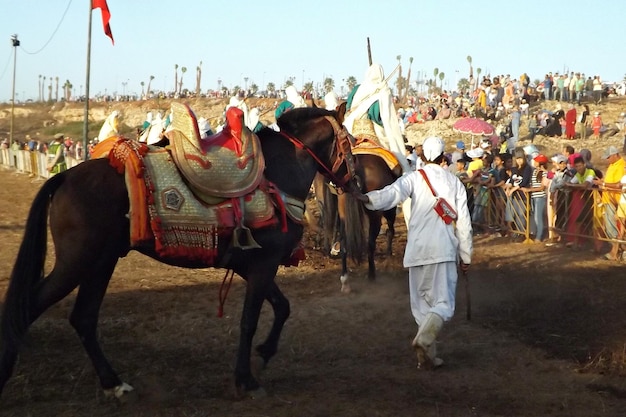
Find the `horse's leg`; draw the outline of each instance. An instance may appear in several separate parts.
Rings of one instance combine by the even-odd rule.
[[[52,272],[33,289],[30,308],[28,315],[29,326],[32,323],[51,306],[65,297],[78,285],[78,279],[60,279],[66,277],[65,273],[56,265]],[[3,340],[2,346],[0,352],[0,393],[12,374],[17,359],[19,346],[10,340]],[[27,328],[26,328],[22,334],[15,335],[17,340],[22,340]]]
[[[349,282],[349,278],[347,262],[347,249],[345,233],[345,224],[344,220],[340,218],[339,221],[339,227],[338,225],[340,240],[339,238],[341,249],[340,248],[341,262],[341,273],[340,277],[341,287],[341,292],[347,294],[351,292],[351,287]]]
[[[265,298],[271,305],[274,312],[274,321],[267,339],[260,345],[256,347],[257,352],[264,362],[263,365],[266,366],[270,359],[276,354],[279,340],[283,327],[290,314],[290,304],[288,300],[284,295],[278,286],[273,280]]]
[[[395,230],[396,208],[384,212],[384,216],[387,222],[388,227],[386,232],[387,242],[386,255],[391,257],[392,253],[392,246],[393,240],[395,236]]]
[[[252,343],[257,327],[261,309],[263,302],[267,295],[277,271],[277,265],[273,269],[263,268],[248,272],[244,277],[247,282],[246,291],[240,325],[240,337],[235,370],[235,383],[238,390],[241,389],[252,397],[261,396],[265,395],[265,391],[261,388],[259,383],[251,373],[251,357]]]
[[[375,280],[376,274],[375,259],[376,241],[381,229],[382,216],[380,212],[376,211],[367,211],[369,219],[368,253],[368,279],[372,281]]]
[[[102,351],[97,336],[97,327],[100,308],[118,258],[114,255],[107,256],[101,253],[98,261],[94,263],[94,267],[87,275],[86,279],[81,282],[70,318],[70,322],[76,331],[85,350],[91,361],[106,396],[122,399],[129,393],[133,391],[133,387],[121,381]]]

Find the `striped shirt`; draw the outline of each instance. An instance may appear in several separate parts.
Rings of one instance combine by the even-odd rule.
[[[543,171],[538,171],[540,170],[536,169],[533,172],[531,182],[531,188],[539,188],[542,186],[542,182],[544,175]],[[541,190],[543,191],[535,191],[531,192],[531,197],[533,198],[537,198],[546,197],[546,193],[545,190]]]

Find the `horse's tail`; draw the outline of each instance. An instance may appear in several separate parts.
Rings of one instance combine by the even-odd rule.
[[[47,248],[47,229],[49,205],[53,195],[63,182],[64,174],[59,174],[48,180],[37,193],[30,210],[26,223],[24,235],[10,278],[9,284],[4,303],[2,316],[0,334],[5,348],[12,349],[17,349],[32,319],[30,306],[32,290],[36,284],[42,280]]]
[[[367,252],[367,239],[365,233],[367,229],[368,225],[366,221],[367,218],[363,204],[362,204],[350,195],[343,195],[344,207],[344,217],[343,221],[344,225],[344,239],[345,247],[346,255],[350,257],[355,263],[360,264],[363,260],[364,256]]]

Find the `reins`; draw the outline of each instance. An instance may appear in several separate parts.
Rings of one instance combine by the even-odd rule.
[[[329,121],[333,129],[335,137],[335,147],[337,151],[336,161],[331,169],[315,154],[312,149],[305,144],[299,139],[281,130],[277,132],[286,138],[298,148],[306,151],[323,169],[327,177],[333,182],[343,189],[347,184],[350,179],[354,177],[354,161],[352,160],[351,147],[349,139],[349,134],[343,125],[340,127],[337,121],[333,118],[329,116],[323,117]],[[344,178],[339,179],[335,173],[339,166],[344,161],[346,162],[347,172]]]

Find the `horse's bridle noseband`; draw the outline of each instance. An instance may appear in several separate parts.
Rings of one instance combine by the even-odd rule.
[[[331,161],[334,152],[335,156],[333,165],[331,169],[307,146],[302,141],[282,131],[279,132],[298,147],[306,151],[314,158],[324,171],[323,175],[344,191],[347,188],[356,186],[352,182],[355,178],[355,173],[354,158],[351,152],[353,139],[345,127],[340,125],[336,119],[330,116],[323,116],[332,126],[334,133],[334,139],[330,157]],[[337,173],[345,161],[346,167],[346,173],[343,177],[338,177]]]

